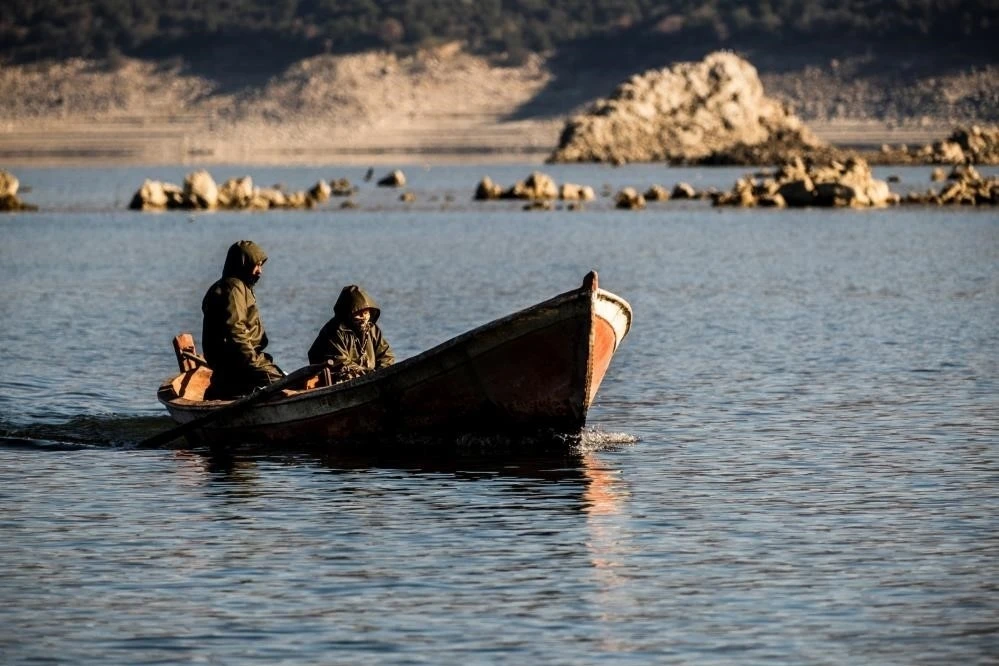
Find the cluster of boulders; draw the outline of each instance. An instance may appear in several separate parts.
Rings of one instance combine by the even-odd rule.
[[[0,212],[37,211],[37,206],[22,201],[17,195],[20,185],[18,178],[11,173],[5,170],[0,170]]]
[[[765,96],[757,71],[749,62],[729,52],[715,52],[699,62],[687,62],[633,76],[617,88],[609,98],[597,100],[587,112],[569,120],[563,130],[558,146],[548,160],[554,162],[603,162],[616,163],[665,161],[672,164],[709,163],[726,163],[726,154],[731,150],[738,163],[767,163],[766,159],[775,152],[770,143],[778,143],[781,155],[793,148],[803,154],[824,146],[783,103]]]
[[[774,173],[764,172],[748,175],[738,180],[731,191],[718,194],[713,199],[714,205],[750,207],[756,206],[777,207],[882,207],[899,203],[900,196],[890,191],[887,182],[874,178],[868,163],[860,158],[850,158],[842,162],[815,163],[796,158],[779,167]]]
[[[182,186],[147,179],[131,199],[129,209],[148,211],[172,209],[207,210],[223,209],[232,210],[308,209],[329,200],[331,196],[349,196],[357,190],[345,179],[334,180],[328,183],[320,179],[310,190],[288,192],[280,185],[269,187],[257,187],[250,176],[229,179],[219,186],[207,170],[198,170],[187,175]]]
[[[918,147],[909,147],[905,145],[894,146],[884,145],[876,159],[883,164],[960,164],[999,165],[999,126],[985,127],[975,125],[970,127],[958,127],[945,139]]]
[[[670,190],[661,185],[652,185],[643,193],[632,187],[625,187],[614,196],[615,206],[618,208],[636,210],[645,208],[647,202],[663,202],[671,200],[689,200],[710,198],[716,193],[710,190],[700,192],[687,183],[682,182],[677,184]]]
[[[560,186],[547,174],[535,171],[530,174],[525,180],[519,181],[507,188],[495,183],[487,176],[482,179],[478,185],[474,196],[475,200],[512,199],[532,201],[540,201],[560,199],[570,201],[591,201],[597,197],[592,187],[568,183],[564,183]]]
[[[999,205],[999,176],[984,178],[972,165],[955,165],[947,177],[947,183],[939,190],[929,189],[925,192],[911,192],[902,199],[902,203],[911,204],[960,205]]]

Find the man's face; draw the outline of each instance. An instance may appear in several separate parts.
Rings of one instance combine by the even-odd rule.
[[[259,280],[262,275],[263,265],[264,264],[256,263],[250,271],[249,282],[251,286],[256,284]]]
[[[352,317],[353,326],[357,331],[362,333],[367,331],[370,325],[371,313],[369,309],[363,309],[354,314]]]

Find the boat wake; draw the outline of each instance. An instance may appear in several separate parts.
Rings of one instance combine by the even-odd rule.
[[[72,450],[93,447],[130,448],[145,439],[174,426],[168,417],[129,417],[110,414],[106,415],[82,415],[61,423],[42,423],[23,426],[14,425],[0,419],[0,445],[10,447],[26,447],[53,450]]]
[[[625,433],[606,432],[595,428],[589,428],[575,435],[548,431],[532,433],[459,433],[448,435],[400,435],[384,441],[342,442],[342,448],[389,448],[413,454],[432,451],[451,450],[466,454],[481,454],[490,455],[519,451],[586,453],[613,449],[636,443],[639,438]],[[167,417],[130,417],[111,415],[82,415],[61,423],[47,423],[17,426],[0,419],[0,446],[52,450],[75,450],[93,447],[132,449],[148,438],[172,428],[175,424]],[[300,446],[289,444],[278,448],[324,449],[335,448],[326,443],[302,442]],[[186,448],[185,440],[181,439],[161,448]],[[233,440],[232,448],[270,448],[265,445],[248,447]]]
[[[595,452],[605,450],[611,450],[619,448],[623,446],[635,444],[639,442],[639,438],[633,435],[625,433],[606,432],[595,428],[585,430],[580,434],[580,453]]]

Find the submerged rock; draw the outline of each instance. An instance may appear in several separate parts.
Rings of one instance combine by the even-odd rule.
[[[645,197],[632,187],[626,187],[617,193],[615,200],[615,204],[617,208],[622,209],[638,210],[646,208],[646,201]]]
[[[665,161],[671,163],[724,162],[726,151],[767,153],[776,144],[783,150],[809,151],[823,146],[783,104],[766,96],[756,70],[750,63],[730,52],[715,52],[699,62],[688,62],[634,76],[618,86],[609,98],[597,100],[586,113],[571,119],[564,128],[558,146],[548,160],[554,162],[607,162],[612,163]],[[740,155],[740,163],[746,163],[747,155]]]
[[[16,176],[5,170],[0,169],[0,212],[18,212],[37,211],[38,207],[32,204],[24,202],[17,196],[20,184]]]
[[[386,187],[404,187],[407,181],[404,173],[400,170],[396,169],[378,181],[376,185]]]
[[[6,194],[0,195],[0,212],[31,212],[39,210],[36,205],[21,201],[16,195]]]
[[[586,186],[570,183],[565,183],[559,187],[559,198],[563,200],[574,201],[591,201],[595,199],[596,195],[594,190],[591,186]]]
[[[495,183],[486,175],[480,182],[477,187],[474,196],[474,200],[492,200],[501,198],[503,190],[501,186]]]

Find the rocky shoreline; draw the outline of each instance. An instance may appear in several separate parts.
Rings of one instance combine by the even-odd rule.
[[[579,110],[560,105],[559,87],[542,56],[532,56],[519,66],[499,66],[464,51],[460,44],[449,44],[403,57],[380,52],[341,56],[319,56],[302,61],[258,87],[234,89],[187,72],[178,64],[120,59],[113,63],[77,60],[36,65],[0,66],[0,83],[6,93],[0,101],[0,160],[7,165],[114,164],[374,164],[478,162],[539,163],[558,146],[560,134]],[[865,158],[871,163],[888,163],[892,158],[920,164],[921,154],[898,150],[898,145],[921,146],[942,140],[954,127],[993,123],[996,68],[942,77],[915,89],[920,96],[937,95],[933,116],[880,116],[881,104],[907,114],[920,107],[877,96],[878,90],[837,66],[834,73],[810,71],[760,75],[769,97],[758,97],[761,103],[799,119],[805,145],[813,138],[835,148],[866,146]],[[724,145],[725,154],[701,156],[702,163],[777,164],[802,142],[794,129],[783,133],[787,143],[766,154],[750,140],[744,148]],[[576,87],[590,85],[593,100],[609,92],[584,78]],[[723,115],[731,123],[738,115]]]

